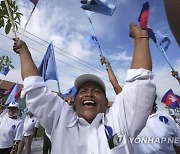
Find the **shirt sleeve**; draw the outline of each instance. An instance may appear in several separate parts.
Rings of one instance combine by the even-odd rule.
[[[32,76],[24,79],[24,87],[22,91],[21,97],[27,96],[26,97],[26,102],[27,106],[31,112],[35,115],[41,124],[46,130],[50,135],[51,133],[51,132],[54,128],[56,124],[57,124],[61,114],[62,109],[65,104],[64,102],[57,94],[50,91],[43,80],[43,78],[38,76]]]
[[[22,120],[18,125],[16,131],[15,138],[14,139],[15,141],[19,141],[22,140],[23,136],[23,128],[24,124]]]
[[[39,127],[39,123],[38,120],[36,120],[35,125],[34,127],[38,128]]]
[[[153,75],[151,71],[143,69],[129,69],[127,75],[126,82],[121,93],[117,95],[115,101],[112,106],[110,110],[112,115],[115,122],[115,127],[118,128],[123,125],[124,129],[125,129],[129,136],[134,137],[138,135],[145,125],[148,117],[152,108],[155,95],[156,88],[154,84],[152,83]]]

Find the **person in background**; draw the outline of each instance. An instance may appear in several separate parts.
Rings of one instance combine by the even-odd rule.
[[[172,76],[177,79],[177,80],[179,83],[180,85],[180,78],[178,72],[179,71],[172,71]]]
[[[146,124],[142,131],[141,132],[137,137],[140,141],[146,141],[146,139],[149,139],[150,140],[145,143],[135,143],[133,144],[134,150],[134,154],[179,154],[180,146],[180,127],[179,127],[171,116],[165,113],[157,113],[157,109],[156,98],[155,98],[153,107]],[[170,138],[174,143],[174,144],[170,142]]]
[[[31,154],[31,147],[33,136],[34,138],[37,132],[38,126],[39,124],[37,118],[33,115],[31,111],[28,111],[27,115],[24,120],[23,138],[20,142],[18,148],[17,154],[18,154],[22,153],[24,146],[25,148],[25,154]]]
[[[8,112],[0,118],[0,154],[16,154],[20,140],[22,140],[23,134],[23,122],[18,115],[19,105],[17,102],[11,102],[8,106],[7,108]]]
[[[101,59],[102,66],[104,63],[106,66],[106,68],[108,75],[110,81],[117,96],[122,90],[122,89],[118,82],[118,81],[112,69],[110,62],[104,57],[102,58]]]

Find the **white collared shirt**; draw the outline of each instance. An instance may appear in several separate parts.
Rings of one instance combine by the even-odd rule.
[[[27,115],[24,121],[24,125],[23,136],[29,136],[33,134],[34,132],[33,133],[34,129],[34,128],[38,128],[38,124],[39,126],[37,118],[35,116],[31,117],[28,115]]]
[[[150,115],[147,121],[146,125],[140,134],[139,134],[137,138],[141,139],[143,138],[145,139],[149,139],[149,143],[137,143],[133,144],[134,150],[134,154],[176,154],[175,149],[174,151],[173,143],[170,143],[174,141],[176,146],[180,146],[180,127],[177,125],[172,117],[165,113],[153,113],[155,114]]]
[[[20,141],[22,139],[23,133],[23,122],[20,118],[16,119],[9,118],[8,113],[6,113],[0,120],[0,149],[9,148],[13,146],[15,140]]]
[[[128,71],[127,79],[122,92],[118,95],[117,95],[116,99],[111,108],[104,113],[99,113],[96,117],[91,124],[82,118],[77,117],[76,112],[65,102],[59,97],[48,89],[41,77],[29,77],[24,80],[24,88],[21,94],[23,97],[26,93],[26,100],[28,108],[32,111],[33,114],[37,116],[39,121],[46,130],[51,136],[52,145],[52,149],[51,154],[121,154],[132,153],[132,146],[129,140],[129,136],[136,136],[141,130],[145,124],[151,109],[154,98],[156,87],[151,81],[153,76],[151,72],[143,69],[139,69],[137,70],[133,69]],[[122,142],[118,143],[116,139],[117,145],[111,150],[108,143],[107,137],[111,137],[116,134],[121,134],[123,137]],[[105,130],[106,126],[108,131],[106,131],[109,135],[106,136]]]

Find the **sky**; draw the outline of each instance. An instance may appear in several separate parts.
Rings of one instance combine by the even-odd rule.
[[[39,66],[46,51],[48,44],[49,43],[53,42],[55,53],[57,69],[61,91],[63,93],[73,86],[75,78],[82,74],[89,73],[95,74],[104,80],[107,90],[107,96],[109,100],[113,101],[115,97],[115,94],[109,81],[105,67],[101,65],[98,47],[87,42],[85,38],[89,35],[93,35],[93,32],[84,10],[80,8],[80,0],[40,0],[32,16],[28,25],[23,39],[27,44],[29,48],[36,65]],[[108,0],[108,3],[116,5],[116,10],[112,16],[107,16],[96,13],[91,14],[91,19],[104,56],[109,60],[120,85],[124,86],[128,68],[130,68],[133,52],[133,39],[129,37],[129,24],[134,23],[139,24],[137,20],[143,5],[146,1],[144,0]],[[170,61],[175,69],[180,72],[180,54],[179,47],[174,38],[168,24],[165,13],[163,2],[162,0],[149,0],[150,8],[150,14],[148,23],[155,32],[167,36],[171,39],[171,43],[167,52]],[[150,47],[153,64],[154,82],[157,86],[158,104],[160,110],[164,110],[164,105],[160,102],[164,94],[171,88],[175,94],[180,95],[180,89],[177,80],[171,76],[171,69],[153,42],[150,39]],[[12,48],[13,44],[13,33],[6,35],[2,27],[0,30],[0,56],[7,55],[11,58],[15,69],[10,71],[7,76],[0,75],[0,79],[22,83],[19,56],[13,52]],[[22,30],[33,7],[33,4],[28,0],[16,0],[19,12],[24,13],[17,34],[21,39]],[[52,80],[46,82],[50,89],[57,91],[57,82]]]

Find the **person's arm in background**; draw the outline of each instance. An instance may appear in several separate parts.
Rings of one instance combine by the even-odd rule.
[[[14,39],[15,43],[14,41],[13,49],[18,55],[19,53],[21,64],[21,73],[23,80],[28,77],[31,76],[40,76],[39,72],[32,58],[27,46],[25,42],[24,42],[19,39]]]
[[[37,136],[37,132],[38,128],[36,127],[34,127],[33,130],[33,137],[36,138]]]
[[[177,80],[179,83],[180,85],[180,78],[178,72],[179,71],[172,71],[172,76],[177,79]]]
[[[108,74],[109,79],[113,87],[116,94],[116,95],[120,93],[122,90],[121,86],[120,86],[114,73],[111,66],[109,61],[104,57],[101,59],[101,63],[106,65],[106,67]]]
[[[21,141],[14,141],[13,147],[12,148],[10,154],[17,154],[19,142]]]
[[[34,133],[33,137],[36,138],[37,137],[37,133],[39,125],[39,121],[37,119],[35,125],[33,129],[33,135]]]
[[[180,0],[164,0],[165,9],[168,22],[171,30],[179,46],[180,44]]]

